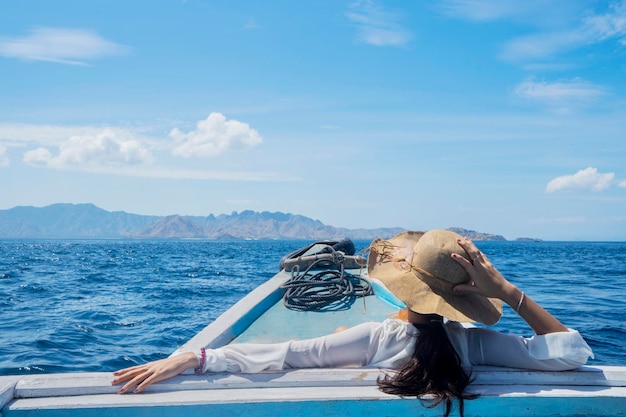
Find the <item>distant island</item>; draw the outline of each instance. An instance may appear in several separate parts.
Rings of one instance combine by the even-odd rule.
[[[0,238],[95,239],[206,239],[219,240],[248,239],[294,239],[317,240],[344,238],[361,239],[388,238],[406,230],[402,228],[350,229],[326,225],[319,221],[300,215],[277,212],[257,212],[249,210],[218,215],[211,214],[205,217],[176,215],[164,216],[154,216],[133,214],[120,211],[110,212],[91,204],[64,204],[60,203],[42,207],[20,206],[0,211]],[[478,232],[453,226],[450,230],[475,240],[505,241],[504,236]]]

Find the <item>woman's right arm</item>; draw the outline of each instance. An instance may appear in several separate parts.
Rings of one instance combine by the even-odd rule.
[[[551,314],[537,303],[533,299],[511,284],[511,287],[505,296],[501,299],[509,305],[533,330],[537,335],[541,335],[558,332],[565,332],[569,330],[557,319]]]
[[[453,258],[466,270],[472,279],[473,285],[460,284],[455,287],[454,291],[477,293],[492,298],[497,298],[508,304],[521,318],[525,320],[537,335],[559,332],[567,332],[568,330],[560,321],[538,304],[534,300],[508,281],[502,275],[488,259],[468,238],[462,238],[457,241],[468,254],[473,263],[461,256],[453,254]]]
[[[456,286],[454,291],[479,293],[487,297],[500,299],[511,307],[532,328],[536,335],[530,338],[497,332],[489,329],[476,328],[467,330],[467,340],[471,362],[476,365],[490,365],[542,370],[564,370],[573,369],[585,364],[588,358],[593,356],[593,352],[578,332],[567,328],[556,318],[506,279],[476,247],[469,239],[463,238],[458,241],[468,254],[473,263],[461,256],[453,254],[453,258],[466,269],[473,282]]]

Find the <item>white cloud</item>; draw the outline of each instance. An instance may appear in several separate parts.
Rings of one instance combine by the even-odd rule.
[[[412,38],[412,34],[405,28],[401,25],[401,17],[400,15],[384,11],[382,7],[373,0],[360,0],[350,4],[348,12],[344,15],[357,26],[359,34],[359,40],[365,43],[376,46],[402,46],[409,42]]]
[[[88,60],[111,55],[126,53],[128,48],[105,39],[91,31],[83,29],[66,29],[41,27],[33,29],[26,37],[0,38],[0,55],[11,58],[17,58],[29,60],[54,62],[75,65],[86,65]]]
[[[0,145],[0,168],[8,166],[10,163],[9,159],[6,154],[6,147]]]
[[[519,84],[514,90],[514,95],[522,99],[537,102],[549,106],[558,111],[565,112],[569,110],[573,107],[583,106],[594,101],[598,98],[607,94],[603,87],[578,79],[574,80],[557,82],[544,82],[526,81]]]
[[[38,148],[34,150],[28,151],[24,154],[23,160],[26,164],[35,166],[39,166],[54,165],[50,162],[55,158],[52,154],[48,149],[44,148]]]
[[[227,120],[223,114],[219,113],[211,113],[208,118],[197,123],[195,130],[187,133],[183,133],[177,128],[172,129],[170,135],[178,145],[173,149],[172,153],[177,156],[187,157],[200,156],[216,156],[230,150],[245,150],[258,145],[263,141],[261,135],[247,124],[236,120]]]
[[[506,44],[501,57],[510,60],[529,60],[550,57],[559,53],[566,52],[584,46],[598,43],[613,39],[619,44],[624,45],[623,38],[626,33],[626,1],[611,4],[607,13],[601,14],[587,12],[587,16],[559,30],[543,31],[514,39]]]
[[[618,186],[622,188],[626,188],[626,180],[622,180],[624,181],[620,181],[618,184]]]
[[[609,173],[603,174],[598,172],[596,168],[589,167],[571,175],[566,175],[555,178],[548,183],[546,187],[546,193],[551,193],[559,191],[565,191],[579,189],[597,191],[602,191],[608,189],[611,185],[614,179],[614,173]]]
[[[155,127],[137,126],[132,128],[85,126],[61,126],[0,123],[0,163],[8,163],[5,148],[26,148],[22,161],[27,165],[42,168],[146,178],[243,181],[299,181],[300,178],[276,172],[253,171],[211,170],[189,168],[186,160],[184,168],[170,157],[176,144],[170,138],[150,136],[150,132],[154,132]],[[184,137],[212,133],[221,135],[222,145],[226,142],[228,149],[246,148],[260,142],[261,136],[246,124],[235,121],[227,121],[217,113],[197,125],[202,126],[190,134],[180,134]],[[215,124],[207,123],[208,119],[222,122]],[[186,143],[189,151],[194,144]]]
[[[54,156],[50,150],[42,147],[26,152],[23,159],[26,164],[37,166],[45,166],[60,169],[74,169],[78,168],[88,171],[92,169],[99,170],[103,167],[117,167],[121,166],[151,164],[153,158],[149,150],[138,141],[133,139],[119,138],[117,133],[110,129],[105,129],[96,135],[74,136],[60,144],[58,156]]]

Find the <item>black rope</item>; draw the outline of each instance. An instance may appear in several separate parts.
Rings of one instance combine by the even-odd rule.
[[[291,270],[292,277],[281,286],[285,291],[283,295],[283,303],[287,308],[299,311],[335,311],[348,309],[358,297],[362,297],[374,294],[369,282],[362,278],[344,271],[343,259],[343,252],[336,251],[332,263],[337,269],[328,269],[315,273],[311,273],[312,269],[319,268],[318,262],[330,263],[328,260],[313,262],[304,272],[300,273],[299,268],[295,267]]]

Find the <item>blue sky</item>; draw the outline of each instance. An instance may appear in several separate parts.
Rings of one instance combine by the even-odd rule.
[[[333,226],[353,228],[398,227],[420,230],[455,226],[502,235],[509,239],[532,237],[550,240],[626,240],[626,1],[449,0],[437,1],[102,1],[25,0],[0,4],[0,210],[20,205],[44,206],[53,203],[93,203],[107,210],[156,215],[204,215],[246,210],[287,212],[311,217]]]

